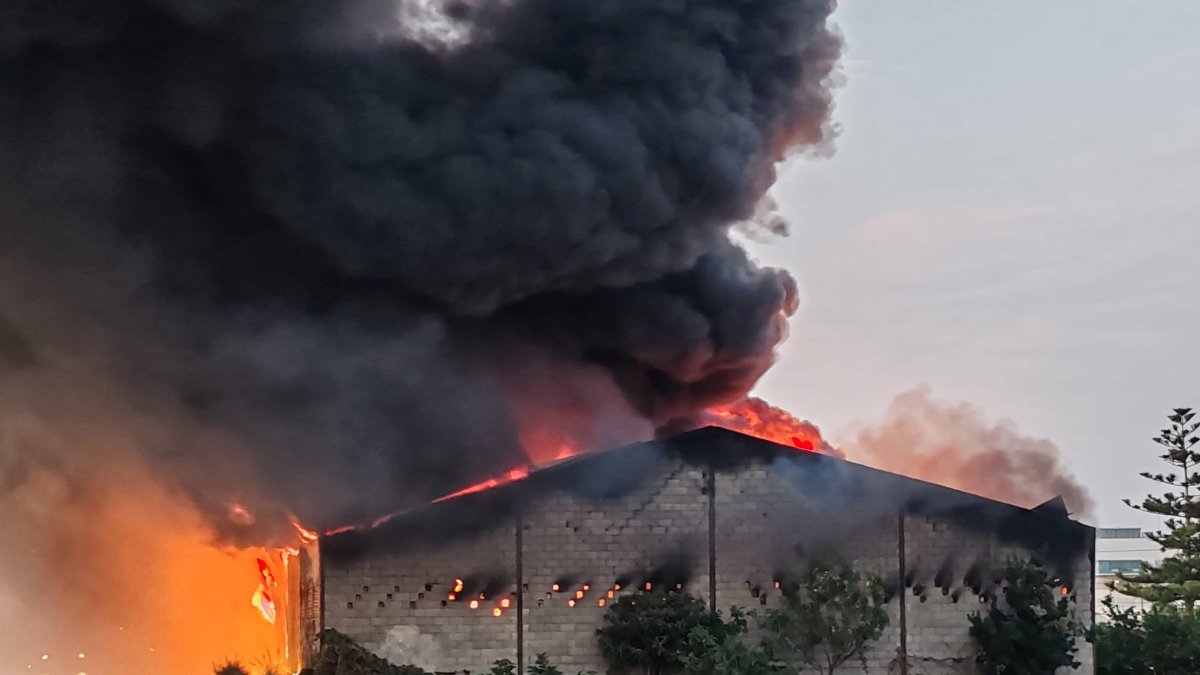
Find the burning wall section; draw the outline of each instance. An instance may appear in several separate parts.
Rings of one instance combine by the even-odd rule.
[[[397,662],[411,662],[436,672],[485,672],[496,658],[528,662],[544,651],[566,670],[607,672],[595,636],[607,604],[622,594],[645,588],[679,588],[700,596],[726,612],[731,605],[762,610],[780,601],[774,581],[823,554],[836,554],[885,579],[890,624],[866,653],[869,674],[905,672],[932,675],[971,672],[974,664],[966,617],[995,595],[998,572],[1013,554],[1034,555],[1060,574],[1086,625],[1092,622],[1090,529],[1059,515],[1035,513],[809,453],[802,453],[708,428],[674,440],[582,458],[536,472],[524,481],[401,516],[376,531],[331,537],[323,542],[325,625],[347,633]],[[1082,673],[1092,673],[1090,649],[1081,644]],[[739,457],[711,450],[724,444]]]

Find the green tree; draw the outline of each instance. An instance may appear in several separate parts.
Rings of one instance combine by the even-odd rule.
[[[649,675],[657,675],[682,666],[681,658],[693,628],[699,627],[723,638],[724,626],[719,616],[709,610],[699,598],[683,592],[640,592],[622,597],[610,605],[604,616],[604,624],[597,632],[601,654],[616,668],[633,668]]]
[[[854,656],[858,656],[867,668],[863,651],[867,642],[878,638],[888,622],[883,585],[877,576],[863,576],[851,567],[827,561],[818,561],[797,579],[786,579],[781,582],[782,600],[780,607],[768,611],[762,623],[762,628],[768,632],[767,645],[772,654],[803,667],[815,668],[819,673],[830,673]]]
[[[723,629],[715,633],[704,626],[694,626],[688,634],[680,660],[685,672],[691,675],[770,675],[781,671],[782,667],[772,659],[768,648],[764,645],[753,646],[747,643],[745,638],[748,628],[746,614],[736,607],[731,608],[729,620],[723,624]]]
[[[1170,425],[1152,440],[1167,450],[1160,458],[1175,469],[1167,474],[1144,472],[1140,476],[1167,486],[1171,489],[1160,496],[1149,495],[1138,506],[1125,499],[1126,504],[1138,510],[1165,517],[1164,530],[1147,534],[1148,538],[1160,545],[1164,551],[1175,551],[1158,565],[1143,563],[1143,571],[1134,575],[1118,574],[1118,579],[1111,587],[1120,593],[1139,597],[1158,604],[1179,603],[1190,612],[1200,597],[1200,485],[1200,453],[1194,449],[1200,439],[1196,432],[1200,426],[1200,421],[1192,422],[1195,414],[1190,408],[1178,408],[1168,418]]]
[[[1080,664],[1074,658],[1077,651],[1076,638],[1083,635],[1082,628],[1073,615],[1072,601],[1056,592],[1057,585],[1045,568],[1031,561],[1017,561],[1007,565],[1003,592],[1005,608],[995,601],[987,614],[974,613],[970,617],[969,633],[981,647],[976,659],[985,675],[1053,675],[1060,666],[1076,667]]]
[[[1110,620],[1105,623],[1097,623],[1088,633],[1088,640],[1093,643],[1097,675],[1143,675],[1151,671],[1147,666],[1148,661],[1145,649],[1146,642],[1140,614],[1132,609],[1120,609],[1115,606],[1111,597],[1102,601]]]
[[[1110,598],[1103,601],[1109,615],[1109,622],[1097,624],[1089,633],[1089,639],[1094,643],[1097,675],[1143,675],[1147,673],[1158,675],[1193,675],[1200,672],[1200,614],[1169,605],[1156,606],[1144,614],[1131,609],[1117,609]]]

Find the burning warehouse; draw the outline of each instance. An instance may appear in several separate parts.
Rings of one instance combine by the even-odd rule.
[[[492,660],[549,652],[568,666],[602,669],[591,633],[609,599],[636,587],[674,585],[720,606],[774,603],[773,577],[831,549],[892,581],[891,625],[870,656],[877,671],[905,652],[914,663],[955,663],[965,645],[964,610],[992,592],[991,569],[1015,548],[1039,552],[1071,581],[1085,576],[1088,530],[1058,514],[1035,513],[727,432],[709,430],[599,454],[590,451],[713,421],[713,410],[744,398],[773,363],[799,299],[789,272],[757,264],[729,233],[785,232],[767,194],[781,162],[801,151],[827,152],[837,129],[831,117],[842,39],[830,21],[834,0],[533,0],[454,2],[415,0],[112,0],[90,3],[0,2],[0,400],[0,517],[7,525],[0,577],[0,670],[24,668],[42,653],[88,653],[89,672],[198,672],[216,657],[277,645],[290,667],[300,635],[326,625],[436,671],[483,671]],[[577,451],[587,453],[354,530],[283,552],[258,548],[296,540],[289,521],[317,530],[415,504],[515,465],[540,465]]]
[[[1091,589],[1093,529],[1070,519],[1058,500],[1034,509],[1026,509],[710,426],[667,439],[569,459],[499,484],[401,514],[371,527],[345,531],[320,540],[321,603],[308,607],[307,637],[321,627],[341,630],[396,662],[410,662],[436,672],[485,672],[496,658],[524,662],[544,651],[565,668],[607,672],[594,635],[608,602],[639,589],[679,590],[697,595],[716,608],[760,608],[778,603],[777,581],[818,556],[834,555],[884,579],[890,625],[866,653],[870,673],[954,673],[974,671],[967,617],[999,593],[999,571],[1012,556],[1034,557],[1059,575],[1062,593],[1073,598],[1081,621],[1091,626],[1094,609]],[[1081,645],[1082,672],[1092,672],[1090,651]]]

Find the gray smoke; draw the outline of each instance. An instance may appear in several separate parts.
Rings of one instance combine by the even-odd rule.
[[[935,399],[928,387],[919,387],[896,396],[880,421],[860,429],[842,445],[850,458],[874,467],[1030,508],[1058,496],[1062,497],[1076,518],[1090,518],[1094,503],[1087,491],[1061,462],[1058,448],[1050,440],[1024,435],[1010,420],[990,420],[979,408],[965,402],[950,402]]]
[[[821,146],[829,137],[829,80],[841,43],[827,23],[833,0],[480,0],[476,2],[240,0],[9,0],[0,10],[0,426],[28,418],[79,441],[63,445],[29,440],[4,450],[0,488],[20,481],[26,467],[104,465],[106,446],[128,449],[211,513],[225,513],[231,498],[248,505],[263,525],[289,509],[317,528],[368,517],[433,496],[524,461],[517,434],[564,405],[583,444],[605,444],[647,435],[667,421],[745,394],[769,364],[797,299],[788,274],[758,267],[726,237],[730,225],[751,218],[788,148]]]

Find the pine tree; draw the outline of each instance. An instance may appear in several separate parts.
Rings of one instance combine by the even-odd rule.
[[[1171,424],[1152,440],[1167,450],[1160,458],[1179,471],[1165,474],[1140,473],[1142,477],[1173,488],[1160,496],[1149,495],[1139,506],[1124,500],[1131,508],[1165,517],[1164,530],[1147,533],[1147,537],[1161,546],[1164,552],[1175,552],[1157,565],[1144,564],[1141,573],[1130,575],[1118,574],[1119,580],[1111,585],[1112,590],[1162,604],[1181,603],[1190,613],[1200,597],[1200,452],[1193,449],[1200,441],[1200,421],[1192,422],[1195,414],[1190,408],[1178,408],[1168,418]]]

